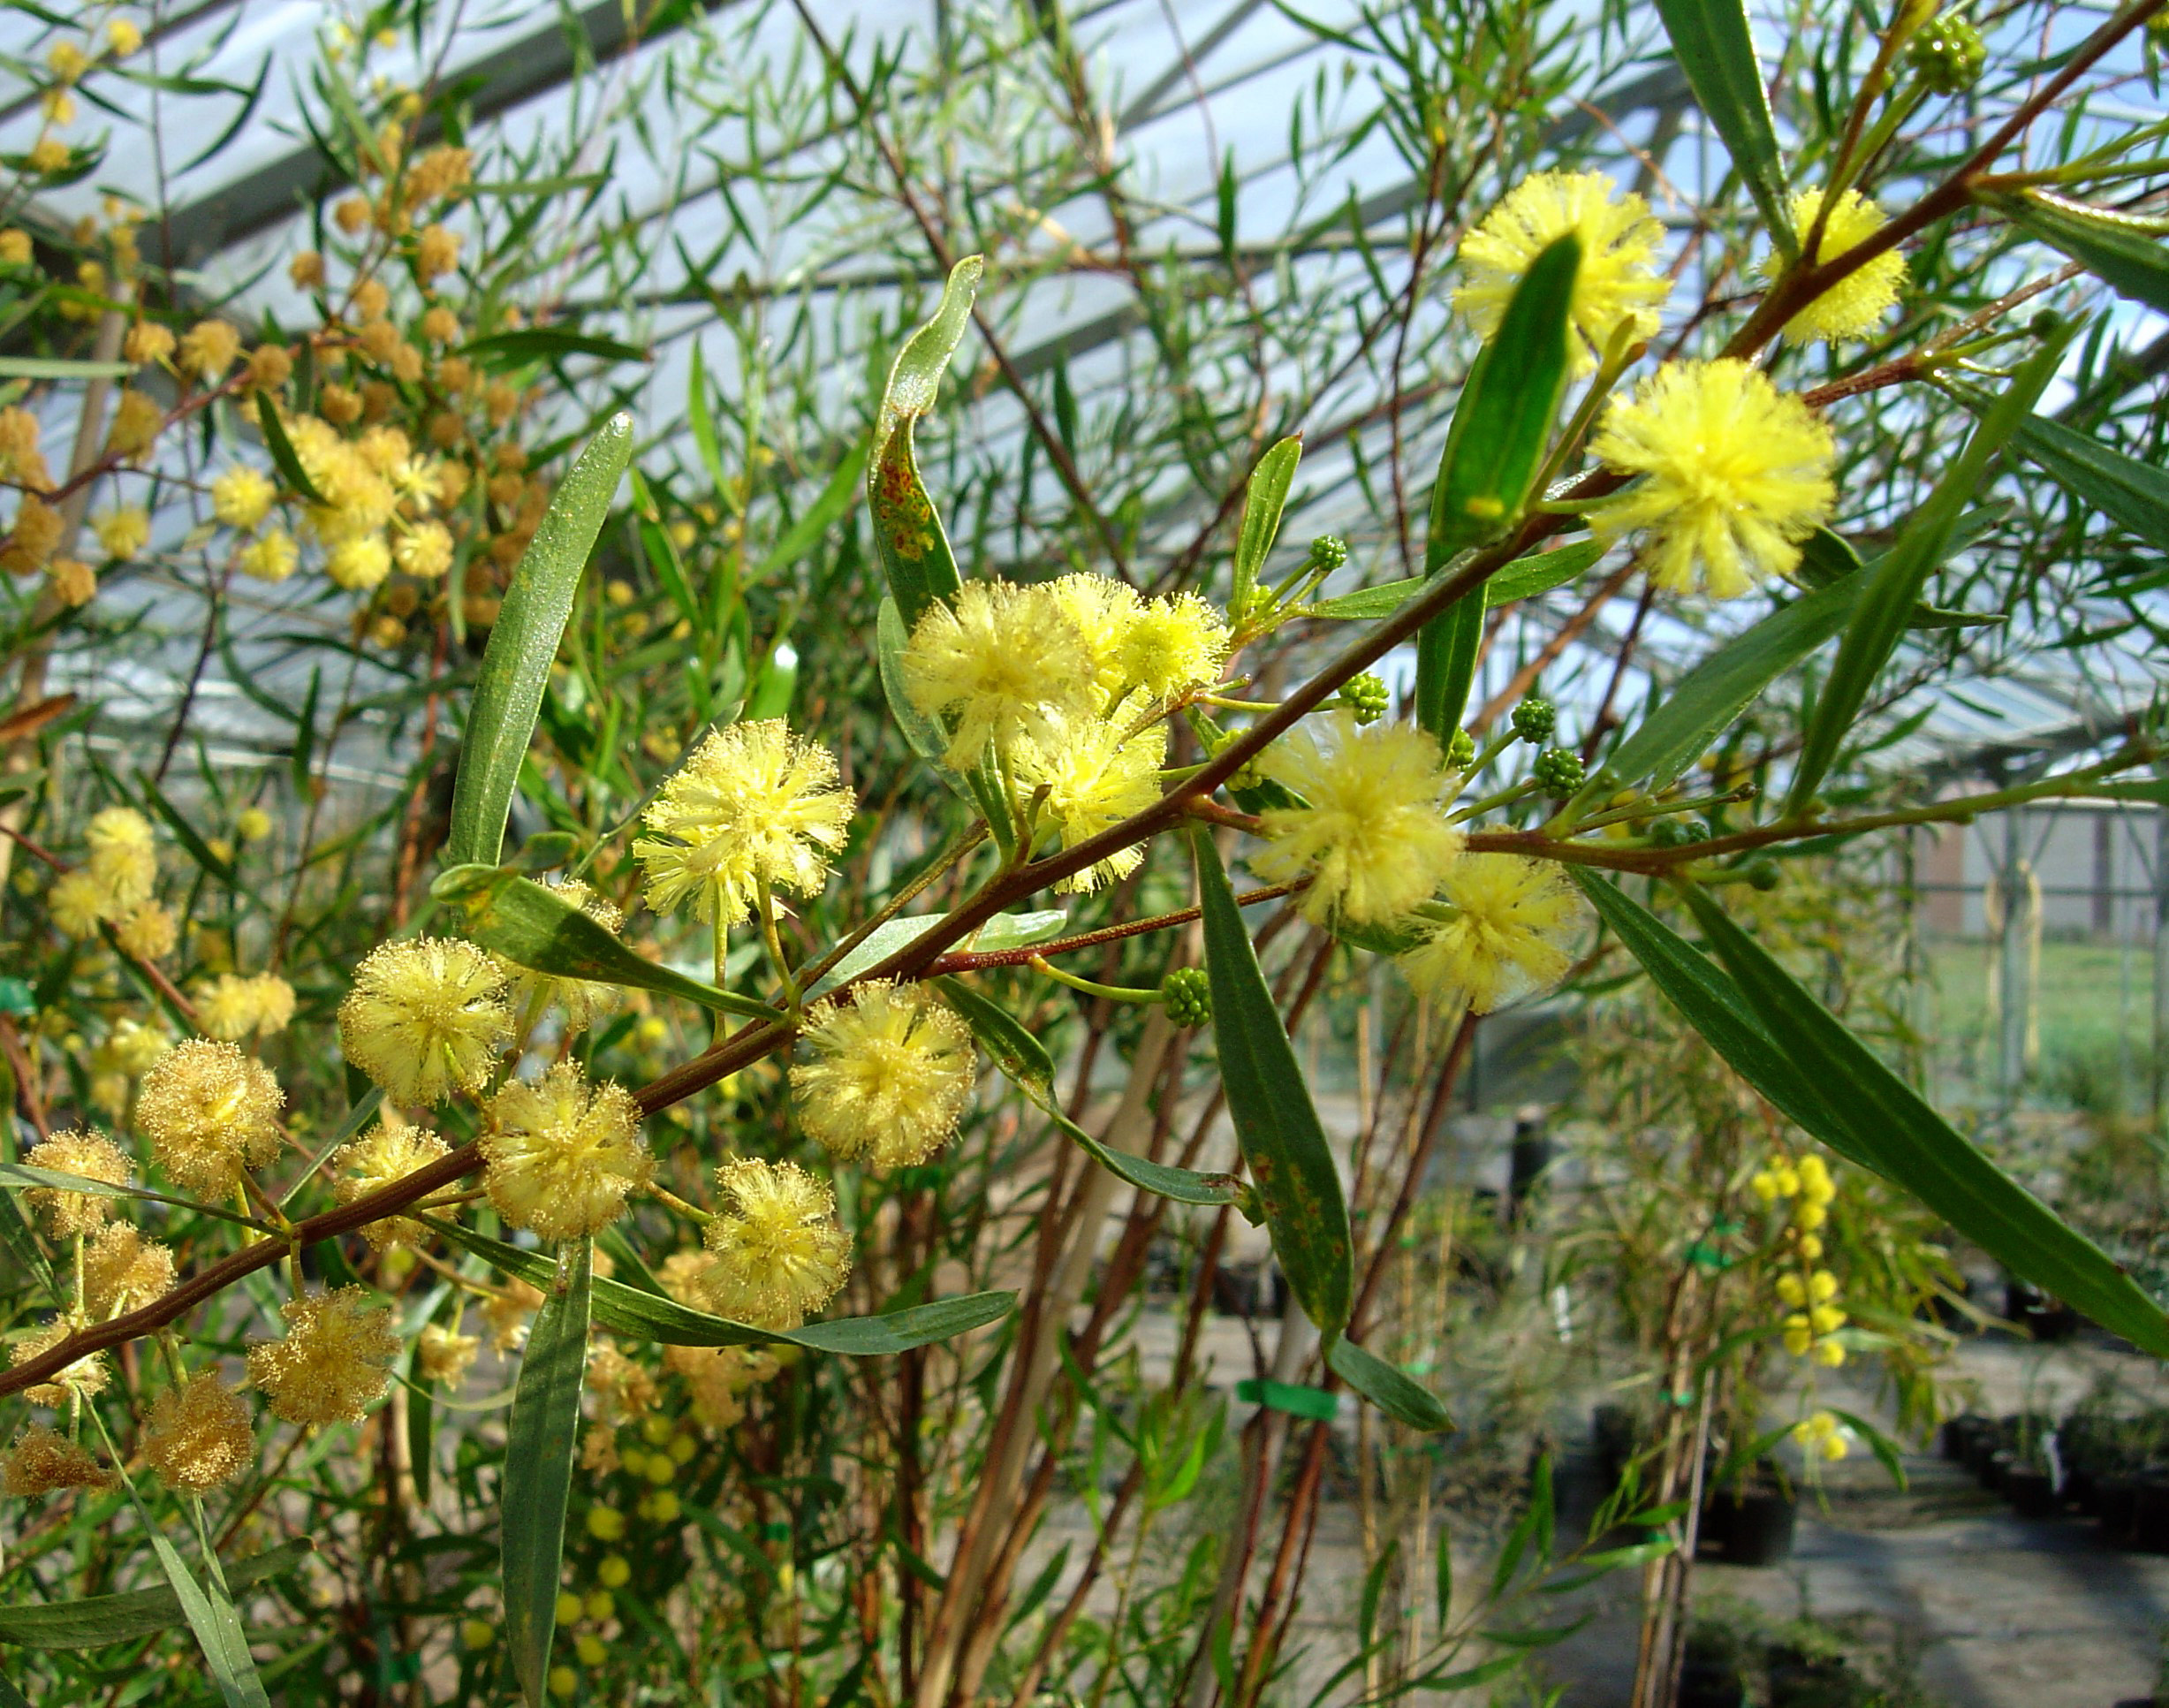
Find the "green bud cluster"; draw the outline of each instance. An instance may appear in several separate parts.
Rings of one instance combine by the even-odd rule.
[[[1313,564],[1329,572],[1337,570],[1346,564],[1348,554],[1348,547],[1346,541],[1340,537],[1328,535],[1316,537],[1311,543],[1309,555]]]
[[[1377,721],[1391,707],[1391,695],[1383,679],[1374,673],[1363,672],[1349,679],[1339,691],[1339,702],[1351,710],[1359,726],[1366,726]]]
[[[1979,31],[1964,19],[1945,13],[1938,15],[1914,35],[1907,49],[1909,63],[1922,84],[1937,95],[1949,96],[1964,93],[1976,84],[1985,65],[1986,48]]]
[[[1212,1013],[1209,979],[1205,970],[1194,968],[1179,968],[1169,970],[1159,987],[1161,998],[1170,1020],[1179,1028],[1197,1028],[1210,1022]]]
[[[1449,768],[1458,770],[1465,770],[1474,763],[1476,749],[1473,735],[1465,729],[1456,729],[1447,745],[1446,751],[1446,763]]]
[[[1514,735],[1533,746],[1540,746],[1553,734],[1557,721],[1557,710],[1552,702],[1532,695],[1515,706],[1510,717]]]
[[[1553,747],[1540,753],[1534,765],[1532,774],[1538,786],[1547,793],[1555,797],[1564,797],[1579,789],[1585,778],[1585,769],[1580,755],[1571,749]]]

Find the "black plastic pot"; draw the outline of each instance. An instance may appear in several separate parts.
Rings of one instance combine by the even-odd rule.
[[[1939,1456],[1947,1461],[1966,1463],[1971,1438],[1976,1431],[1988,1423],[1988,1420],[1975,1414],[1964,1414],[1947,1418],[1941,1427],[1938,1438]]]
[[[2169,1553],[2169,1474],[2153,1469],[2135,1479],[2130,1545],[2147,1552]]]
[[[2135,1525],[2137,1508],[2136,1478],[2118,1472],[2095,1479],[2096,1510],[2101,1541],[2109,1545],[2126,1549],[2135,1545]]]
[[[2047,1470],[2028,1465],[2014,1462],[2004,1469],[2001,1490],[2019,1516],[2037,1519],[2054,1517],[2061,1509],[2055,1482]]]
[[[1770,1673],[1770,1708],[1848,1708],[1854,1699],[1853,1684],[1842,1659],[1808,1656],[1797,1651],[1779,1649],[1771,1652]]]
[[[1746,1681],[1737,1666],[1725,1660],[1689,1656],[1683,1664],[1675,1698],[1676,1708],[1745,1708],[1748,1700]]]
[[[1991,1419],[1981,1418],[1967,1431],[1964,1461],[1967,1467],[1985,1487],[1993,1487],[1994,1456],[2002,1447],[2002,1431]]]
[[[2076,1329],[2078,1317],[2071,1307],[2030,1284],[2013,1279],[2006,1283],[2005,1315],[2009,1321],[2025,1326],[2036,1341],[2050,1342],[2068,1339]]]
[[[1772,1489],[1751,1488],[1745,1492],[1721,1491],[1711,1493],[1703,1505],[1697,1533],[1696,1558],[1745,1567],[1768,1566],[1789,1558],[1794,1544],[1798,1502]]]

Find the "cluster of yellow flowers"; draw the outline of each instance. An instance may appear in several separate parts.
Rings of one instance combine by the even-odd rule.
[[[1821,1234],[1836,1193],[1835,1180],[1820,1156],[1809,1152],[1795,1159],[1780,1151],[1750,1178],[1750,1188],[1764,1203],[1786,1203],[1789,1212],[1785,1235],[1788,1269],[1778,1276],[1774,1288],[1788,1312],[1781,1325],[1786,1350],[1796,1356],[1812,1356],[1818,1364],[1835,1369],[1846,1363],[1846,1347],[1834,1337],[1848,1319],[1839,1301],[1839,1285],[1833,1272],[1818,1266],[1825,1248]]]
[[[1793,1433],[1805,1450],[1824,1461],[1833,1462],[1844,1460],[1850,1451],[1850,1434],[1838,1417],[1827,1410],[1817,1410],[1794,1426]]]
[[[153,829],[147,819],[132,808],[114,806],[95,814],[86,829],[87,856],[82,864],[57,877],[46,892],[47,911],[54,924],[64,935],[80,939],[93,938],[109,925],[121,950],[140,960],[154,960],[171,953],[178,941],[178,923],[172,913],[153,897],[158,872]]]

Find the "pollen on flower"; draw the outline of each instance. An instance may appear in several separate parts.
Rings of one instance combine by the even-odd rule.
[[[850,1003],[832,998],[813,1007],[801,1033],[813,1058],[790,1069],[801,1125],[812,1138],[838,1161],[867,1161],[884,1170],[915,1165],[932,1157],[952,1136],[973,1089],[975,1074],[971,1033],[961,1019],[921,987],[870,980],[854,987]]]
[[[1897,248],[1885,251],[1854,270],[1795,315],[1784,330],[1786,337],[1801,343],[1819,338],[1832,342],[1869,335],[1896,303],[1908,277],[1906,259]],[[1836,259],[1875,235],[1888,222],[1875,202],[1849,188],[1832,204],[1814,262]],[[1792,210],[1794,229],[1805,239],[1821,211],[1824,197],[1821,189],[1809,189],[1794,197]]]
[[[298,563],[298,549],[292,537],[283,529],[273,528],[263,533],[243,548],[237,561],[243,573],[256,580],[275,583],[289,578]]]
[[[530,1228],[545,1240],[563,1240],[594,1233],[621,1215],[628,1194],[644,1188],[653,1174],[653,1160],[639,1135],[640,1109],[624,1088],[611,1082],[590,1085],[574,1063],[560,1060],[535,1082],[514,1081],[499,1091],[488,1105],[489,1126],[481,1141],[490,1202],[512,1226]]]
[[[1053,738],[1020,743],[1014,755],[1017,778],[1027,791],[1046,786],[1045,810],[1054,823],[1065,848],[1074,846],[1157,803],[1163,793],[1158,773],[1166,758],[1165,724],[1155,723],[1126,739],[1120,719],[1092,718],[1059,724]],[[1142,846],[1132,846],[1057,884],[1058,892],[1088,892],[1135,869],[1144,858]]]
[[[20,1159],[26,1166],[83,1177],[117,1187],[130,1183],[130,1161],[110,1139],[87,1131],[72,1129],[55,1133],[29,1150]],[[27,1202],[45,1217],[49,1232],[58,1240],[94,1233],[106,1223],[114,1201],[99,1195],[35,1187],[24,1193]]]
[[[622,994],[618,987],[603,982],[556,976],[505,961],[509,1006],[515,1020],[524,1029],[549,1006],[556,1006],[563,1015],[567,1036],[578,1034],[616,1009]],[[562,899],[615,935],[625,924],[622,910],[580,880],[568,879],[550,887]]]
[[[425,1325],[416,1342],[416,1366],[422,1378],[456,1390],[478,1355],[480,1337],[459,1333],[456,1329],[434,1322]]]
[[[1639,194],[1619,194],[1611,178],[1600,172],[1542,172],[1523,179],[1461,243],[1459,259],[1467,278],[1453,293],[1453,305],[1487,341],[1497,332],[1513,292],[1540,253],[1569,232],[1579,239],[1581,252],[1569,315],[1576,335],[1571,341],[1571,365],[1576,376],[1589,372],[1616,329],[1626,322],[1637,340],[1655,333],[1671,285],[1652,266],[1665,232]]]
[[[793,736],[783,719],[734,725],[710,733],[643,812],[644,834],[633,848],[646,874],[648,904],[660,914],[671,912],[691,899],[698,918],[733,924],[749,917],[762,885],[811,897],[826,887],[830,858],[843,847],[855,805],[850,792],[837,787],[837,761],[824,747]]]
[[[252,467],[239,464],[224,471],[212,482],[211,493],[214,516],[225,526],[245,531],[254,529],[266,518],[276,497],[276,488],[265,475]]]
[[[284,1097],[269,1071],[230,1043],[198,1039],[184,1042],[165,1053],[145,1073],[137,1101],[136,1122],[150,1140],[154,1158],[167,1174],[184,1188],[210,1199],[229,1196],[238,1186],[243,1168],[260,1167],[276,1159],[283,1142],[277,1120]]]
[[[216,1371],[204,1370],[179,1385],[163,1389],[153,1402],[142,1442],[143,1456],[169,1486],[199,1495],[228,1482],[255,1461],[256,1447],[248,1407]]]
[[[381,1105],[378,1123],[368,1135],[339,1149],[331,1158],[330,1166],[336,1177],[335,1199],[340,1204],[351,1203],[402,1179],[450,1153],[448,1144],[432,1131],[407,1121],[393,1108]],[[381,1249],[421,1233],[420,1226],[407,1218],[393,1216],[366,1224],[360,1231],[371,1247]]]
[[[95,1350],[61,1367],[45,1380],[23,1390],[26,1398],[36,1404],[55,1408],[95,1396],[109,1384],[111,1371],[102,1354]],[[76,1325],[65,1317],[59,1317],[15,1343],[11,1365],[19,1369],[64,1342],[75,1330]]]
[[[175,1262],[171,1249],[160,1242],[145,1238],[133,1225],[117,1221],[103,1226],[86,1245],[84,1254],[84,1302],[87,1314],[98,1320],[153,1302],[171,1289],[175,1277]]]
[[[1585,927],[1589,910],[1579,892],[1554,864],[1505,854],[1471,854],[1456,862],[1441,879],[1440,896],[1456,910],[1452,918],[1430,929],[1426,940],[1398,959],[1412,986],[1437,1000],[1483,1014],[1509,1001],[1548,989],[1567,972],[1572,963],[1568,946]]]
[[[1836,449],[1830,429],[1800,399],[1779,391],[1763,373],[1735,359],[1668,364],[1640,383],[1631,398],[1613,399],[1590,449],[1613,472],[1643,477],[1613,503],[1591,514],[1591,530],[1605,542],[1638,530],[1649,535],[1643,550],[1652,582],[1661,589],[1683,593],[1700,586],[1716,599],[1738,596],[1766,577],[1786,573],[1799,561],[1800,543],[1830,513],[1836,496],[1830,473]]]
[[[1125,653],[1133,626],[1143,613],[1144,603],[1130,585],[1106,576],[1079,572],[1046,583],[1054,606],[1073,624],[1081,638],[1102,706],[1111,705],[1134,680],[1126,670]]]
[[[1322,742],[1310,726],[1298,726],[1266,752],[1259,769],[1303,798],[1303,807],[1271,809],[1260,816],[1267,846],[1249,859],[1252,869],[1272,883],[1312,879],[1299,905],[1305,917],[1321,924],[1341,919],[1357,924],[1396,920],[1429,898],[1461,850],[1464,838],[1447,820],[1440,802],[1450,784],[1436,740],[1414,725],[1380,723],[1361,730],[1352,711],[1338,709],[1325,718],[1329,739]]]
[[[1228,627],[1217,611],[1196,595],[1186,592],[1146,601],[1129,625],[1119,650],[1122,678],[1154,701],[1164,701],[1194,687],[1206,687],[1220,679],[1230,641]]]
[[[83,941],[96,936],[102,924],[118,910],[108,891],[89,870],[80,869],[60,875],[49,887],[46,895],[47,910],[55,928],[69,938]]]
[[[1090,644],[1052,587],[1043,583],[1020,587],[997,581],[965,582],[952,604],[937,602],[920,619],[901,657],[901,676],[907,698],[921,713],[949,719],[951,740],[943,762],[953,771],[976,767],[990,740],[1000,752],[1013,748],[1020,740],[1052,740],[1062,720],[1087,717],[1104,710]]]
[[[361,1422],[368,1407],[387,1391],[390,1367],[400,1349],[389,1307],[374,1305],[362,1287],[354,1285],[327,1293],[300,1294],[281,1309],[289,1331],[284,1340],[257,1344],[247,1354],[248,1378],[265,1395],[274,1415],[289,1423],[308,1426]]]
[[[793,1163],[741,1158],[724,1163],[716,1173],[722,1206],[705,1229],[705,1240],[716,1259],[702,1279],[710,1309],[729,1319],[770,1330],[794,1330],[839,1290],[850,1265],[851,1239],[836,1221],[834,1196],[827,1185]]]
[[[85,831],[89,852],[88,870],[103,888],[110,904],[109,917],[122,914],[148,900],[156,876],[155,853],[151,827],[142,815],[131,808],[118,807],[103,809],[93,816]]]
[[[540,1290],[513,1276],[504,1280],[499,1290],[488,1294],[480,1309],[490,1329],[491,1347],[503,1354],[520,1348],[527,1333],[527,1318],[538,1309],[544,1299]]]
[[[495,958],[472,944],[459,940],[424,938],[385,943],[371,952],[355,970],[354,983],[338,1011],[343,1056],[401,1104],[436,1105],[456,1091],[474,1091],[487,1079],[500,1047],[509,1040],[512,1025],[503,998],[504,973]]]
[[[68,1489],[100,1489],[110,1486],[115,1479],[88,1452],[46,1425],[33,1425],[19,1432],[0,1473],[0,1484],[11,1497],[27,1498]]]
[[[131,908],[115,925],[115,942],[126,953],[140,960],[156,960],[172,953],[178,941],[178,923],[172,913],[162,905],[151,900]]]

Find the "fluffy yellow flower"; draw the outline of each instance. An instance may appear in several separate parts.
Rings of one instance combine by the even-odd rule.
[[[1123,679],[1155,701],[1164,701],[1194,687],[1205,687],[1219,680],[1231,637],[1220,613],[1199,596],[1186,592],[1146,602],[1129,625],[1119,652]]]
[[[444,524],[433,520],[420,523],[401,532],[392,552],[398,566],[403,573],[421,580],[433,580],[444,576],[451,567],[453,555],[452,537]]]
[[[251,1418],[245,1402],[213,1370],[204,1370],[180,1385],[162,1390],[153,1403],[142,1443],[143,1456],[169,1486],[194,1494],[202,1494],[229,1481],[255,1461],[256,1450]]]
[[[115,938],[119,947],[128,954],[142,960],[156,960],[172,953],[178,940],[178,924],[172,912],[155,901],[148,901],[130,910],[115,926]]]
[[[616,1008],[623,995],[618,987],[601,982],[555,976],[504,961],[510,1011],[522,1028],[531,1024],[548,1007],[555,1004],[562,1013],[567,1035],[581,1033]],[[580,880],[568,879],[552,886],[561,897],[612,933],[621,930],[625,920],[622,911]]]
[[[424,1325],[416,1343],[416,1367],[422,1379],[437,1382],[449,1389],[457,1389],[477,1356],[480,1347],[479,1337],[459,1333],[456,1330],[434,1322]]]
[[[1589,907],[1573,884],[1551,863],[1505,854],[1473,854],[1456,861],[1441,879],[1441,895],[1455,910],[1453,917],[1428,930],[1427,940],[1398,959],[1414,987],[1441,1002],[1483,1014],[1507,1002],[1548,989],[1572,966],[1568,945],[1581,933],[1589,915]]]
[[[1132,683],[1126,669],[1124,655],[1133,626],[1141,615],[1144,604],[1131,586],[1109,577],[1080,572],[1047,583],[1053,605],[1077,628],[1103,708],[1111,706]]]
[[[978,764],[990,740],[1000,751],[1009,751],[1022,739],[1051,741],[1063,720],[1086,718],[1104,710],[1090,644],[1052,587],[977,581],[964,583],[952,605],[937,603],[919,619],[900,661],[906,696],[923,714],[949,719],[951,740],[943,762],[953,770],[969,770]]]
[[[47,583],[53,596],[64,606],[75,610],[90,603],[96,596],[98,586],[97,571],[88,563],[80,558],[56,557],[46,566]]]
[[[214,515],[223,524],[239,530],[252,530],[264,520],[277,497],[276,486],[262,473],[251,466],[238,465],[225,470],[213,481],[211,491]]]
[[[128,1159],[110,1139],[87,1131],[72,1129],[55,1133],[29,1150],[20,1159],[28,1167],[75,1175],[119,1188],[130,1184],[131,1167]],[[28,1204],[44,1216],[49,1230],[58,1240],[95,1232],[105,1224],[116,1201],[98,1195],[36,1187],[25,1192]]]
[[[324,559],[326,573],[337,585],[350,591],[369,591],[381,584],[390,574],[392,562],[390,550],[381,535],[362,534],[339,539]]]
[[[239,331],[227,322],[208,318],[189,330],[180,339],[177,362],[181,370],[208,382],[216,381],[229,369],[239,351],[241,340]]]
[[[1617,327],[1627,322],[1637,340],[1654,334],[1671,287],[1652,265],[1665,232],[1639,194],[1620,194],[1604,173],[1542,172],[1519,184],[1462,242],[1459,257],[1467,280],[1454,291],[1453,304],[1487,340],[1496,333],[1513,292],[1540,254],[1560,237],[1572,233],[1579,239],[1581,254],[1569,315],[1575,332],[1569,353],[1575,375],[1589,372]]]
[[[272,1413],[287,1423],[312,1426],[362,1421],[368,1407],[384,1393],[400,1343],[391,1326],[391,1309],[372,1304],[363,1288],[354,1286],[321,1294],[305,1294],[290,1300],[281,1312],[289,1327],[284,1340],[256,1344],[246,1355],[249,1380],[264,1393]]]
[[[1794,1433],[1805,1447],[1833,1463],[1848,1456],[1849,1444],[1844,1427],[1834,1415],[1825,1410],[1819,1410],[1794,1426]]]
[[[1312,726],[1299,725],[1270,748],[1259,764],[1267,776],[1301,795],[1307,805],[1263,813],[1261,832],[1268,845],[1248,861],[1254,871],[1273,884],[1313,878],[1299,904],[1305,916],[1320,924],[1341,919],[1357,924],[1395,921],[1430,897],[1463,846],[1462,834],[1449,824],[1440,803],[1450,784],[1437,744],[1430,734],[1411,725],[1381,723],[1361,731],[1345,708],[1326,717],[1329,739],[1322,743]]]
[[[455,1091],[474,1091],[488,1079],[498,1051],[511,1038],[511,1020],[503,998],[504,972],[494,958],[474,945],[456,940],[424,938],[385,943],[363,959],[338,1014],[344,1057],[402,1104],[436,1105]]]
[[[1830,512],[1836,497],[1830,473],[1836,449],[1830,429],[1800,399],[1778,391],[1763,373],[1734,359],[1668,364],[1638,385],[1631,398],[1612,401],[1590,450],[1614,472],[1643,477],[1615,502],[1591,513],[1591,531],[1606,543],[1637,530],[1649,535],[1643,550],[1653,584],[1681,593],[1700,586],[1716,599],[1736,597],[1766,577],[1789,573],[1800,557],[1799,544]]]
[[[153,446],[164,423],[164,411],[155,398],[132,386],[122,391],[116,401],[114,416],[108,431],[106,449],[113,454],[139,459]]]
[[[171,1040],[155,1027],[144,1025],[126,1018],[118,1021],[94,1054],[94,1065],[98,1071],[119,1073],[129,1077],[140,1077],[171,1048]]]
[[[527,1318],[537,1310],[544,1300],[542,1292],[517,1278],[506,1278],[499,1290],[486,1296],[481,1311],[490,1328],[492,1348],[503,1354],[521,1347],[527,1333]]]
[[[80,869],[61,875],[49,886],[46,895],[47,908],[55,928],[71,938],[87,939],[96,936],[102,922],[117,912],[115,902],[104,885],[87,869]]]
[[[793,736],[783,719],[734,725],[710,733],[680,770],[668,780],[643,814],[644,834],[633,849],[645,870],[648,902],[657,913],[670,913],[692,899],[697,917],[732,925],[749,916],[762,884],[810,897],[826,887],[830,858],[844,846],[854,806],[851,793],[837,787],[838,766],[827,748]]]
[[[150,533],[149,513],[140,506],[130,505],[107,512],[94,519],[93,528],[101,547],[110,558],[124,560],[133,558],[147,546]]]
[[[544,1240],[560,1241],[595,1233],[621,1215],[627,1194],[645,1188],[653,1174],[653,1161],[639,1135],[640,1109],[624,1088],[611,1082],[589,1085],[576,1064],[560,1060],[536,1082],[512,1081],[496,1095],[488,1105],[489,1127],[481,1140],[490,1202],[510,1226],[531,1229]]]
[[[175,336],[169,328],[153,322],[140,322],[129,328],[124,342],[123,355],[127,361],[139,366],[163,363],[172,355],[176,345]]]
[[[851,1239],[835,1221],[833,1194],[825,1184],[794,1164],[740,1158],[723,1164],[716,1173],[723,1206],[705,1228],[705,1241],[716,1258],[702,1279],[709,1309],[728,1319],[770,1330],[793,1330],[838,1291],[849,1269]]]
[[[235,830],[241,841],[247,844],[260,842],[269,836],[273,827],[270,815],[261,807],[250,807],[243,809],[235,818]]]
[[[810,1010],[801,1034],[814,1058],[790,1069],[801,1124],[809,1135],[838,1161],[867,1161],[882,1170],[912,1166],[927,1161],[952,1138],[974,1087],[975,1069],[971,1034],[962,1020],[921,987],[873,980],[855,986],[849,1003],[832,998]]]
[[[89,852],[88,869],[110,896],[115,914],[125,912],[148,900],[156,877],[155,854],[151,826],[142,815],[129,808],[118,807],[101,810],[90,821],[86,833]]]
[[[239,1184],[243,1167],[262,1167],[276,1158],[283,1142],[277,1120],[284,1097],[270,1073],[232,1044],[198,1039],[184,1042],[165,1053],[144,1075],[138,1100],[137,1123],[150,1138],[154,1158],[169,1176],[185,1188],[213,1200],[231,1196]]]
[[[664,1350],[665,1364],[686,1382],[693,1419],[711,1434],[730,1429],[745,1416],[743,1393],[773,1375],[781,1367],[770,1354],[754,1347],[666,1347]]]
[[[46,1425],[33,1425],[19,1432],[0,1473],[0,1484],[11,1497],[26,1498],[67,1489],[102,1489],[111,1485],[115,1479],[90,1454]]]
[[[1786,336],[1801,343],[1819,338],[1832,342],[1869,335],[1895,304],[1909,277],[1904,255],[1893,247],[1855,269],[1796,314],[1785,328]],[[1887,222],[1879,207],[1855,190],[1847,189],[1832,206],[1815,261],[1832,261],[1877,234]],[[1811,188],[1794,196],[1792,211],[1794,228],[1804,242],[1823,207],[1824,192]]]
[[[1078,845],[1156,803],[1163,794],[1158,772],[1165,759],[1166,725],[1156,723],[1125,740],[1121,720],[1096,718],[1061,724],[1052,740],[1022,742],[1015,752],[1016,776],[1028,793],[1044,785],[1049,791],[1044,806],[1066,848]],[[1088,892],[1136,869],[1144,857],[1142,846],[1132,846],[1057,884],[1058,892]]]
[[[110,1383],[110,1370],[102,1353],[94,1351],[63,1366],[45,1381],[23,1390],[26,1398],[35,1404],[57,1408],[76,1400],[93,1398]],[[11,1362],[12,1367],[19,1368],[66,1340],[76,1326],[65,1317],[57,1317],[16,1343]]]
[[[171,1288],[176,1272],[172,1252],[162,1243],[144,1238],[138,1227],[125,1222],[113,1222],[102,1228],[85,1248],[85,1309],[92,1317],[101,1319],[153,1302]]]
[[[330,1170],[337,1177],[334,1196],[340,1204],[351,1203],[410,1174],[450,1153],[448,1145],[432,1131],[406,1121],[396,1110],[385,1105],[380,1111],[378,1124],[365,1136],[342,1147],[330,1159]],[[390,1217],[365,1225],[360,1231],[371,1246],[380,1249],[421,1233],[420,1226],[405,1217]]]
[[[241,571],[254,579],[274,583],[288,579],[298,563],[298,549],[292,537],[283,529],[269,529],[241,550],[238,561]]]
[[[244,976],[228,973],[195,990],[194,997],[200,1028],[211,1037],[237,1041],[255,1031],[269,1036],[284,1029],[291,1021],[295,1005],[295,993],[285,979],[269,974]]]
[[[115,56],[126,58],[140,49],[143,38],[140,27],[126,18],[114,18],[108,24],[108,38]]]

